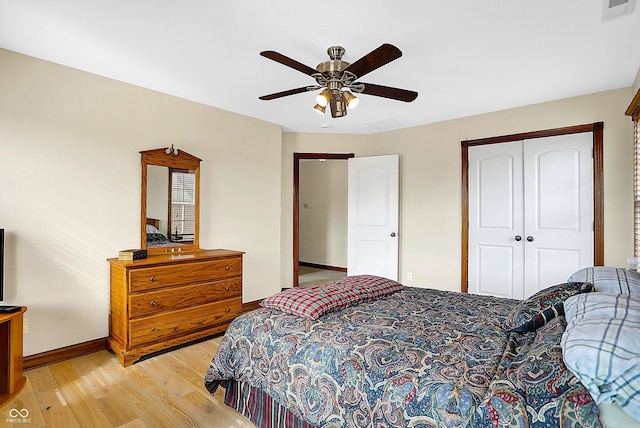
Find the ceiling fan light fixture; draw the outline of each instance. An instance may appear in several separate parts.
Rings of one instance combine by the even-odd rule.
[[[314,107],[314,111],[316,111],[318,113],[323,115],[325,113],[326,107],[327,106],[321,106],[320,104],[316,104]]]
[[[358,105],[359,101],[358,97],[357,97],[347,90],[343,91],[342,97],[345,103],[349,109],[353,109],[354,108]]]
[[[328,103],[331,96],[331,91],[327,88],[325,88],[320,94],[316,96],[316,100],[317,104],[323,107],[326,107]]]
[[[342,117],[347,115],[347,111],[346,104],[342,97],[336,97],[335,102],[335,117]]]

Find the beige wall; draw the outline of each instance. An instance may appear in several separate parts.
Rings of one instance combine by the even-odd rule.
[[[626,266],[626,259],[632,254],[633,232],[632,179],[633,171],[632,122],[623,114],[633,95],[631,87],[596,94],[448,121],[367,136],[335,136],[312,134],[283,134],[283,279],[287,281],[291,267],[289,259],[291,245],[287,231],[292,227],[286,215],[292,208],[291,200],[286,196],[291,186],[291,173],[287,167],[294,152],[315,151],[355,152],[357,156],[400,153],[400,277],[405,284],[451,290],[460,290],[461,220],[461,157],[460,141],[467,139],[473,139],[604,121],[605,219],[605,264]],[[405,281],[407,272],[413,273],[413,282]]]
[[[347,268],[347,160],[304,160],[300,162],[299,177],[299,198],[300,202],[299,219],[299,261],[334,267]]]
[[[25,356],[108,336],[109,276],[107,258],[117,256],[118,250],[140,246],[140,151],[173,145],[201,158],[201,246],[205,248],[226,248],[245,251],[243,301],[254,301],[279,291],[280,270],[281,132],[278,126],[0,49],[0,152],[3,156],[0,171],[0,226],[6,229],[5,304],[28,305],[29,332],[24,339]]]

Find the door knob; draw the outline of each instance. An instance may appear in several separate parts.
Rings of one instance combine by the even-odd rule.
[[[527,236],[527,238],[526,238],[528,242],[532,242],[534,241],[534,237],[532,236]]]
[[[521,241],[522,239],[523,238],[519,235],[516,235],[514,239],[517,241]]]
[[[393,237],[397,236],[396,235],[396,233],[395,232],[391,232],[390,236]]]

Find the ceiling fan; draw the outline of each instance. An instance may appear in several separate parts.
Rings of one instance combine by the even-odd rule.
[[[332,46],[327,49],[330,60],[321,63],[314,69],[275,51],[261,51],[260,55],[306,74],[315,79],[317,84],[288,90],[258,97],[262,100],[271,100],[304,92],[322,90],[316,98],[315,111],[323,115],[328,104],[333,118],[341,117],[347,115],[347,107],[354,108],[359,101],[353,92],[398,100],[411,103],[419,94],[414,91],[356,81],[358,79],[380,67],[402,56],[402,52],[396,47],[390,44],[384,44],[358,60],[351,64],[342,60],[345,50],[342,46]]]

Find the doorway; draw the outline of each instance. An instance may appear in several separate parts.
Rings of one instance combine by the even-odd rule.
[[[302,161],[309,160],[346,160],[354,157],[354,153],[345,153],[341,154],[331,153],[294,153],[293,180],[293,245],[293,286],[296,287],[300,286],[300,218],[301,218],[300,195],[301,191],[300,186],[300,166]],[[318,268],[318,266],[309,266],[313,268]]]

